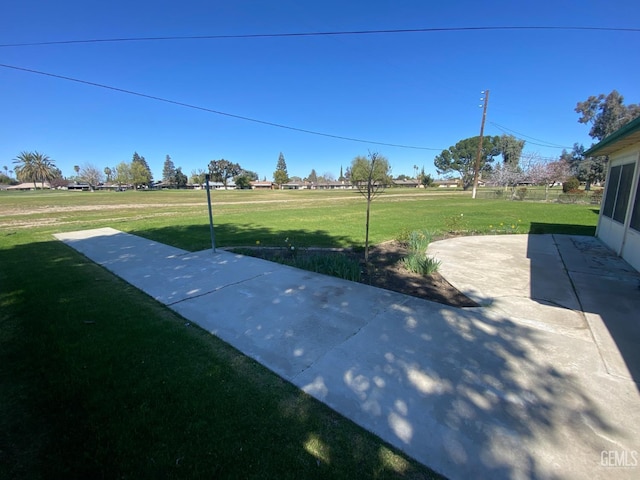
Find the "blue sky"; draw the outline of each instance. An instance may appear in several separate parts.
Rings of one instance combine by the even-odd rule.
[[[480,91],[490,89],[485,135],[512,133],[526,140],[525,151],[556,158],[562,150],[549,145],[572,146],[575,141],[589,145],[588,126],[578,123],[575,105],[589,96],[617,89],[628,103],[640,103],[639,32],[536,30],[504,30],[275,38],[186,40],[0,47],[0,63],[102,84],[227,113],[323,133],[371,141],[429,148],[400,148],[306,134],[152,100],[92,86],[0,67],[0,167],[10,163],[22,151],[38,150],[50,156],[66,176],[74,175],[73,165],[91,164],[101,168],[131,160],[134,150],[146,158],[157,180],[167,153],[186,174],[222,157],[271,180],[280,152],[284,154],[290,175],[307,176],[310,172],[338,174],[355,157],[374,150],[388,157],[394,174],[414,174],[414,164],[435,175],[434,156],[462,139],[480,134]],[[180,36],[390,29],[520,26],[640,27],[640,5],[636,0],[514,1],[315,1],[178,1],[6,0],[0,7],[0,44],[106,38]]]

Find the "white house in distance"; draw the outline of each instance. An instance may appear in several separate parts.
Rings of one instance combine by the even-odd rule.
[[[606,186],[600,211],[596,235],[600,239],[637,270],[640,272],[640,116],[604,139],[585,152],[585,156],[601,156],[608,155],[609,159],[606,180]]]

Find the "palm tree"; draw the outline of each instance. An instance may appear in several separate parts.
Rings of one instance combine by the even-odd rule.
[[[44,189],[44,182],[49,181],[56,178],[57,170],[54,161],[47,156],[36,151],[32,154],[35,166],[36,174],[36,178],[41,181],[42,189]]]
[[[38,152],[30,152],[22,151],[13,162],[19,165],[15,167],[16,175],[21,182],[34,181],[34,188],[38,188],[36,182],[40,181],[44,190],[44,182],[52,179],[56,177],[57,171],[54,161],[47,156]]]
[[[33,159],[33,154],[30,152],[23,151],[14,159],[13,163],[18,165],[14,168],[16,175],[17,179],[22,182],[33,181],[34,183],[34,188],[38,188],[37,187],[35,179],[35,175]]]

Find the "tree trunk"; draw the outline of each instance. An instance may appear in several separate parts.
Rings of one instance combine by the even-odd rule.
[[[365,263],[368,263],[369,243],[369,227],[370,207],[371,199],[367,198],[366,222],[365,241]]]

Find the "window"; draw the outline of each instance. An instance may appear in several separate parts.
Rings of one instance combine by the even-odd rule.
[[[613,215],[613,219],[621,223],[625,223],[631,191],[632,184],[635,170],[635,164],[631,163],[622,166],[622,168],[618,190]]]
[[[609,178],[607,178],[607,190],[604,204],[603,209],[603,215],[610,218],[612,217],[620,176],[621,170],[622,168],[619,164],[618,166],[612,167],[610,173]]]

